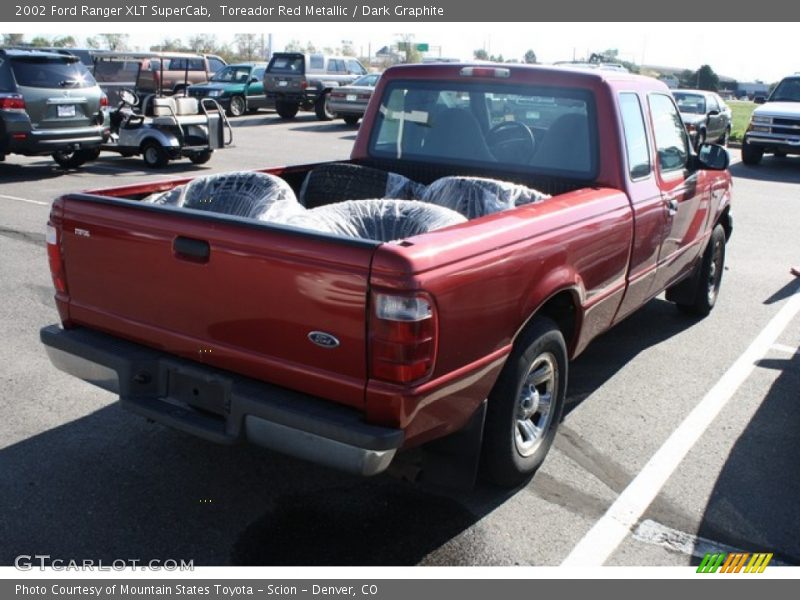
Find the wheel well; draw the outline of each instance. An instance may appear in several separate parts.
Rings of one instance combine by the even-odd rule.
[[[578,321],[575,299],[571,291],[565,290],[547,300],[539,309],[535,314],[545,316],[554,321],[562,333],[568,348],[572,350],[576,337]]]
[[[719,219],[718,222],[723,228],[725,232],[726,236],[726,240],[729,240],[732,234],[732,220],[730,216],[730,207],[726,207]]]

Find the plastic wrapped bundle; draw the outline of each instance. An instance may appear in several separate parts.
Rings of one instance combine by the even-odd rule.
[[[323,206],[294,215],[286,223],[293,226],[344,236],[387,242],[403,239],[455,224],[466,222],[465,218],[457,212],[441,207],[416,201],[397,199],[370,199],[349,201]]]
[[[349,163],[334,163],[319,165],[308,173],[300,191],[300,202],[308,208],[312,208],[348,200],[383,198],[400,199],[419,199],[424,191],[424,186],[398,174]]]
[[[453,176],[438,179],[427,187],[422,197],[423,201],[454,210],[470,219],[475,218],[550,198],[550,196],[525,186],[509,182],[483,178],[471,177]]]
[[[252,218],[258,218],[279,203],[298,204],[292,188],[282,179],[272,175],[256,172],[234,172],[197,178],[186,184],[164,193],[148,197],[145,201],[158,204],[175,206]]]

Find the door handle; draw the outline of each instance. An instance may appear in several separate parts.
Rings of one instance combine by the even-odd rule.
[[[679,206],[677,198],[668,198],[665,199],[667,210],[669,216],[674,216],[678,211]]]
[[[196,262],[206,263],[209,259],[210,253],[210,246],[208,241],[179,236],[173,241],[173,250],[176,257]]]

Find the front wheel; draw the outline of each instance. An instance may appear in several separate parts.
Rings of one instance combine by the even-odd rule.
[[[357,125],[360,118],[359,116],[355,115],[347,115],[343,117],[344,122],[348,125],[353,126]]]
[[[730,135],[731,131],[729,126],[725,131],[721,138],[718,140],[718,144],[724,146],[722,147],[727,147],[728,143],[729,143]]]
[[[158,142],[151,140],[144,143],[142,147],[142,157],[147,167],[152,168],[161,168],[167,165],[169,161],[169,156],[166,150]]]
[[[754,146],[745,140],[742,145],[741,154],[742,162],[747,165],[758,165],[761,161],[763,157],[763,149]]]
[[[703,255],[696,281],[693,300],[686,302],[678,302],[677,306],[683,312],[691,315],[703,317],[708,315],[715,305],[719,292],[724,268],[726,244],[726,237],[724,229],[721,225],[717,225],[713,231],[707,247]]]
[[[335,118],[335,113],[330,109],[329,94],[325,93],[315,101],[315,112],[318,120],[325,121],[331,120]]]
[[[229,111],[230,116],[237,117],[242,116],[247,110],[246,102],[244,97],[237,95],[231,98],[230,103]]]
[[[544,317],[537,317],[519,337],[489,397],[482,448],[482,474],[491,482],[504,487],[515,487],[528,481],[542,464],[554,440],[557,428],[563,414],[567,383],[568,358],[565,339],[554,321]]]
[[[74,169],[79,167],[88,161],[96,159],[99,155],[99,148],[68,151],[59,151],[53,152],[52,157],[59,166],[65,169]]]

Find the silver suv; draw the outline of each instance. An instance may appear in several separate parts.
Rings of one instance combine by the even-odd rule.
[[[89,72],[76,56],[31,50],[0,49],[0,160],[4,160],[6,154],[14,153],[30,156],[50,154],[62,168],[75,168],[98,156],[104,135],[104,114],[102,110],[109,102]]]

